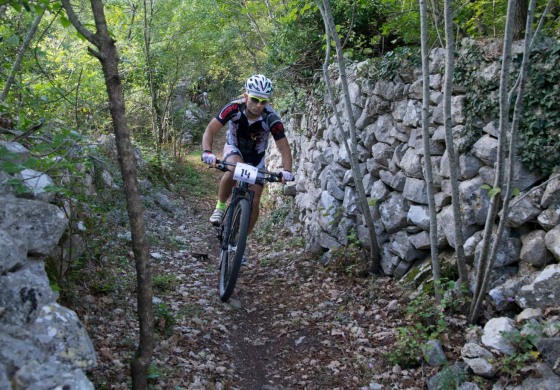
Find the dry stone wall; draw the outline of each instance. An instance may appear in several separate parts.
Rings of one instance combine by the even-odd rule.
[[[371,205],[370,210],[374,217],[381,253],[381,263],[384,274],[401,278],[413,267],[428,261],[430,244],[428,203],[424,178],[424,157],[421,126],[422,80],[420,68],[403,68],[392,79],[373,82],[367,75],[369,64],[365,62],[352,65],[347,69],[353,117],[358,132],[359,144],[357,150],[364,187]],[[339,141],[337,124],[325,97],[315,101],[309,97],[304,113],[286,121],[297,167],[297,175],[293,230],[304,235],[309,250],[326,252],[324,261],[328,261],[329,250],[347,245],[349,235],[356,232],[363,247],[369,247],[369,238],[362,213],[356,201],[356,192],[348,154]],[[517,157],[514,166],[514,187],[521,191],[507,218],[507,229],[497,257],[493,287],[497,286],[510,276],[519,274],[526,275],[560,259],[560,178],[555,174],[545,177],[525,169]],[[476,262],[489,203],[488,185],[493,187],[498,144],[497,133],[497,118],[490,118],[482,125],[484,132],[458,160],[460,202],[464,218],[462,222],[466,253],[471,270]],[[452,259],[455,246],[448,153],[446,148],[443,121],[443,69],[445,54],[444,49],[433,49],[430,54],[430,123],[429,127],[438,227],[438,246],[443,260]],[[464,130],[469,114],[465,108],[465,88],[454,86],[451,111],[455,146],[467,143]],[[492,62],[481,66],[477,71],[481,80],[498,74],[499,64]],[[339,96],[337,104],[347,128],[349,119],[344,108],[344,100]],[[332,82],[340,90],[340,81],[336,68],[331,68]],[[272,165],[278,164],[273,157]]]
[[[45,268],[44,260],[56,246],[66,229],[68,222],[66,214],[52,202],[53,194],[45,189],[53,181],[43,173],[28,170],[19,174],[29,179],[24,181],[27,190],[19,195],[9,183],[16,178],[0,170],[0,389],[94,389],[85,372],[96,366],[96,355],[91,341],[84,327],[75,312],[57,303],[58,295],[51,289]],[[0,142],[0,146],[9,150],[14,158],[24,160],[30,152],[21,144],[12,142]]]
[[[502,332],[532,332],[541,361],[530,366],[536,376],[527,376],[517,389],[560,388],[560,317],[557,312],[560,294],[560,169],[548,177],[526,170],[517,157],[514,163],[514,188],[519,189],[507,218],[507,228],[498,252],[488,299],[491,304],[484,313],[487,323],[466,336],[467,341],[461,352],[463,363],[452,365],[461,374],[472,373],[490,380],[498,377],[497,362],[501,356],[511,354],[512,346]],[[352,64],[347,69],[353,117],[349,118],[339,95],[337,106],[347,129],[349,120],[354,121],[358,131],[359,144],[357,150],[363,184],[370,203],[381,254],[381,264],[383,273],[417,286],[430,275],[430,224],[424,172],[424,157],[421,123],[422,85],[420,68],[400,68],[398,74],[389,80],[372,81],[367,75],[369,63]],[[345,148],[339,141],[337,124],[328,104],[328,97],[309,93],[304,113],[285,120],[296,163],[296,182],[288,192],[295,196],[293,214],[286,225],[293,233],[304,236],[308,250],[322,254],[322,261],[328,262],[333,249],[344,247],[357,236],[362,247],[369,247],[369,238],[362,213],[356,201],[355,180]],[[480,120],[466,110],[468,88],[454,86],[452,102],[453,137],[456,147],[473,146],[458,156],[460,204],[463,215],[462,227],[472,290],[475,278],[473,272],[479,261],[482,235],[490,200],[488,189],[493,187],[498,144],[497,118],[488,118],[481,123],[483,134],[476,138],[464,134],[469,120]],[[451,204],[450,167],[443,123],[442,71],[445,57],[444,50],[436,49],[430,53],[430,121],[429,128],[438,230],[438,246],[443,270],[453,269],[456,240],[454,232],[454,217]],[[488,61],[475,70],[479,79],[488,81],[498,76],[499,63]],[[443,370],[428,380],[428,389],[440,388],[446,374]],[[280,166],[278,153],[271,147],[270,170]],[[332,82],[341,90],[336,68],[331,68]],[[465,383],[461,388],[480,388],[473,383]]]

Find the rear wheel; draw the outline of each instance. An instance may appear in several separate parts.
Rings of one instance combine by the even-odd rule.
[[[225,302],[230,298],[235,287],[245,250],[251,210],[248,199],[241,198],[233,207],[226,219],[226,223],[223,240],[221,247],[220,262],[220,272],[219,287],[220,299]]]

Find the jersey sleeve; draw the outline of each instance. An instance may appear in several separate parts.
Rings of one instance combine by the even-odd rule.
[[[266,121],[272,135],[275,141],[279,140],[286,137],[284,127],[282,122],[280,118],[276,112],[272,110],[267,117]]]
[[[217,120],[223,125],[224,125],[238,114],[240,110],[240,105],[236,102],[231,102],[229,103],[223,107],[216,117]]]

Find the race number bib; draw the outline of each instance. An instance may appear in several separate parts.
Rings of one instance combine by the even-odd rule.
[[[255,167],[248,164],[241,163],[237,163],[234,173],[233,180],[239,181],[246,182],[253,185],[256,181],[258,173],[258,168]]]

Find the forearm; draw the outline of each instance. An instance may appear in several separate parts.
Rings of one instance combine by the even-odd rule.
[[[288,142],[286,138],[284,138],[276,143],[281,156],[283,169],[292,172],[292,156],[291,149]]]
[[[289,151],[288,149],[287,153],[282,154],[282,163],[283,169],[288,171],[292,172],[292,157],[290,149]]]
[[[213,134],[208,131],[205,131],[204,135],[203,133],[202,144],[202,150],[205,150],[212,151],[213,141]]]
[[[219,121],[214,118],[210,122],[205,130],[205,131],[202,138],[202,149],[205,150],[212,151],[214,134],[218,132],[221,129],[222,125]]]

